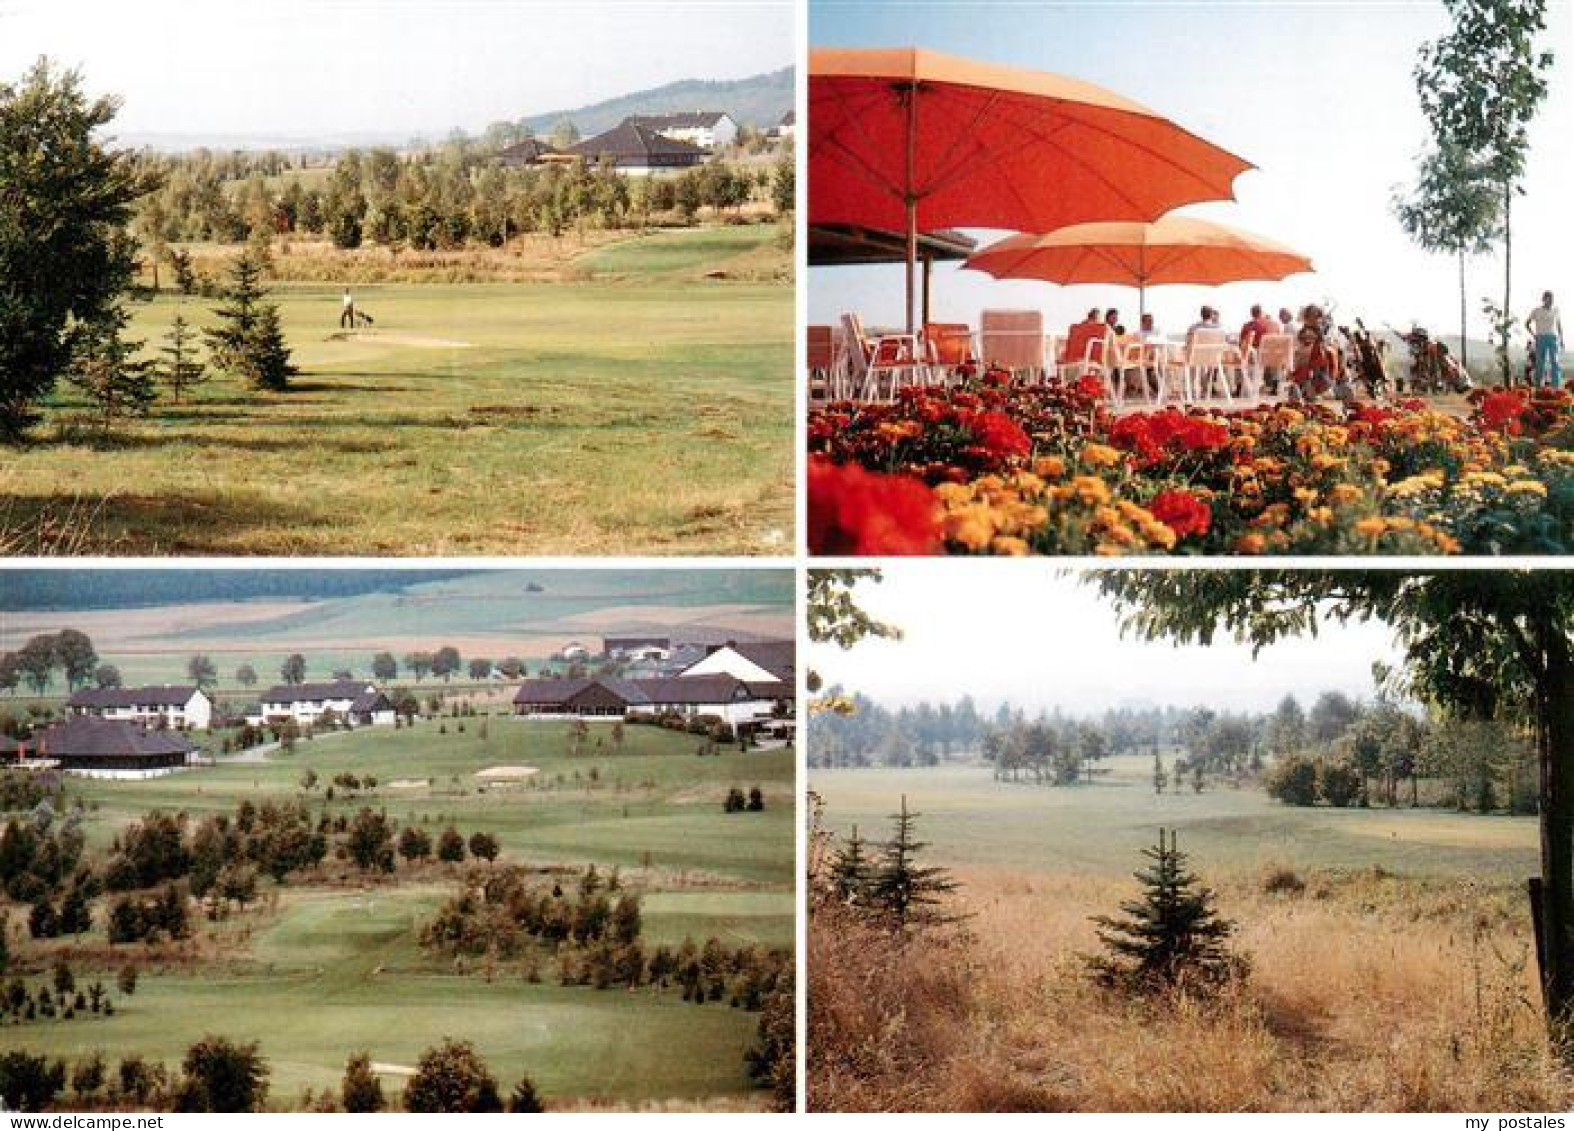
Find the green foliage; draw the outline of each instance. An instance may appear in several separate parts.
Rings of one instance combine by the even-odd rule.
[[[186,1053],[182,1066],[183,1075],[176,1098],[176,1110],[184,1112],[245,1113],[263,1110],[269,1086],[269,1071],[256,1042],[240,1044],[223,1037],[209,1035],[193,1044]]]
[[[495,1113],[504,1111],[496,1080],[470,1043],[446,1039],[440,1044],[425,1051],[403,1094],[404,1110],[414,1113]]]
[[[1246,972],[1245,962],[1228,951],[1224,941],[1234,932],[1234,925],[1216,914],[1213,891],[1200,885],[1196,876],[1186,869],[1186,856],[1177,849],[1175,834],[1161,831],[1158,846],[1142,850],[1152,864],[1135,875],[1143,887],[1142,897],[1121,904],[1122,917],[1095,916],[1099,938],[1108,953],[1089,957],[1088,962],[1097,979],[1106,986],[1142,993],[1181,988],[1205,993]]]
[[[386,1103],[379,1079],[371,1069],[369,1054],[362,1052],[351,1057],[346,1064],[341,1090],[341,1104],[346,1113],[369,1113],[385,1111]]]
[[[43,1057],[17,1049],[0,1052],[0,1097],[8,1111],[41,1112],[47,1110],[64,1086],[64,1067],[59,1061],[52,1065]]]
[[[1477,179],[1490,179],[1498,185],[1501,201],[1501,232],[1505,250],[1502,310],[1511,310],[1511,206],[1529,154],[1528,126],[1547,94],[1553,54],[1537,49],[1537,39],[1546,27],[1547,0],[1443,0],[1452,22],[1448,33],[1422,46],[1414,74],[1419,101],[1440,153],[1454,152],[1445,160],[1464,173],[1448,191],[1470,194]],[[1503,384],[1510,383],[1507,328],[1499,330],[1498,350]],[[1471,222],[1473,206],[1451,209],[1449,220]]]
[[[118,364],[117,384],[125,380],[124,359],[109,351],[106,325],[118,333],[117,306],[133,282],[135,248],[126,230],[134,200],[156,185],[137,171],[130,153],[106,149],[100,139],[119,109],[114,98],[88,99],[77,71],[58,72],[43,58],[17,83],[0,83],[0,263],[0,419],[0,442],[15,443],[37,419],[36,406],[51,392],[57,379],[92,356],[91,369]]]
[[[159,380],[170,389],[172,402],[179,405],[188,391],[207,380],[208,370],[197,354],[193,333],[183,315],[177,312],[160,350],[161,357],[154,370]]]
[[[223,303],[213,311],[219,317],[219,325],[205,331],[213,361],[220,369],[245,380],[255,389],[277,392],[286,390],[290,380],[297,372],[284,339],[277,306],[266,301],[266,291],[261,281],[264,266],[261,257],[254,248],[249,248],[231,264],[229,285],[223,293]]]
[[[927,844],[916,839],[914,833],[917,814],[909,811],[903,794],[899,812],[891,816],[893,826],[891,839],[885,843],[871,869],[863,906],[896,930],[933,926],[955,920],[942,910],[942,900],[958,887],[945,868],[919,864],[918,859]]]
[[[1349,807],[1360,798],[1362,790],[1361,776],[1357,769],[1347,761],[1324,759],[1317,763],[1317,793],[1331,806],[1337,808]]]
[[[1270,796],[1286,804],[1298,806],[1310,806],[1316,803],[1318,789],[1317,762],[1300,754],[1283,755],[1276,760],[1265,781],[1265,788]]]
[[[75,351],[66,374],[67,380],[88,403],[101,431],[107,433],[116,422],[145,415],[156,398],[153,365],[137,356],[142,343],[125,340],[124,333],[129,317],[121,306],[117,305],[105,311],[96,319],[79,327]]]

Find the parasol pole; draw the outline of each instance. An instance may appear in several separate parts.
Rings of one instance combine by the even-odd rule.
[[[906,209],[906,251],[905,255],[906,273],[906,302],[904,310],[907,334],[914,333],[915,278],[917,254],[917,198],[915,190],[916,164],[917,104],[918,85],[916,81],[908,87],[908,123],[906,143],[905,205]]]

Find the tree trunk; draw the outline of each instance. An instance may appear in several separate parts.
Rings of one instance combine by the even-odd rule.
[[[1461,248],[1458,258],[1460,316],[1460,327],[1461,331],[1459,345],[1461,370],[1468,376],[1468,323],[1466,285],[1466,252]]]
[[[1540,738],[1542,894],[1543,954],[1542,980],[1550,1034],[1566,1060],[1574,1061],[1574,659],[1567,638],[1555,630],[1545,635],[1546,667],[1538,694],[1541,717]]]
[[[1509,356],[1511,315],[1511,270],[1512,258],[1511,207],[1513,192],[1513,181],[1506,181],[1504,187],[1504,212],[1503,216],[1504,252],[1504,290],[1502,314],[1503,324],[1501,333],[1502,345],[1502,355],[1500,361],[1502,372],[1502,384],[1506,387],[1512,383],[1512,369]]]

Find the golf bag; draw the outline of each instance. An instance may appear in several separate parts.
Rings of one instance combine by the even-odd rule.
[[[1431,336],[1425,328],[1415,324],[1409,332],[1398,335],[1405,343],[1409,352],[1408,391],[1413,394],[1466,393],[1474,386],[1470,378],[1451,355],[1445,344]]]

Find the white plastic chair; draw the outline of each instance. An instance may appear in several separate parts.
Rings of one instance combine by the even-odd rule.
[[[987,366],[999,366],[1016,374],[1025,373],[1034,377],[1045,370],[1043,314],[1037,311],[986,310],[981,313],[979,340],[983,363]]]
[[[860,317],[852,313],[842,315],[843,342],[846,361],[848,386],[852,396],[865,401],[893,400],[903,384],[924,384],[927,379],[927,368],[921,363],[917,337],[909,334],[886,334],[873,339],[866,334]]]

